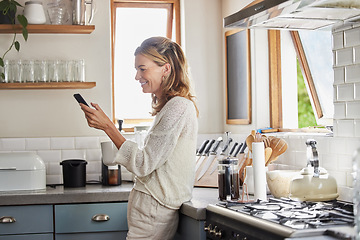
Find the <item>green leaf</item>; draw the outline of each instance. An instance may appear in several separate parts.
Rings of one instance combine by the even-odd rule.
[[[14,42],[15,49],[19,52],[20,48],[20,43],[17,41]]]
[[[5,77],[4,73],[1,73],[1,78],[4,79],[5,79]]]
[[[3,67],[4,67],[4,62],[2,58],[0,58],[0,66]]]
[[[28,30],[25,28],[23,28],[22,33],[24,40],[27,41],[28,37]]]
[[[17,15],[17,18],[19,22],[23,28],[26,28],[28,24],[27,18],[23,15]]]
[[[14,5],[22,7],[23,6],[16,1],[11,1],[15,4]]]

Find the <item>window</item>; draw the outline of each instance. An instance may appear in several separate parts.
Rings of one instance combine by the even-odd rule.
[[[293,32],[291,33],[301,69],[308,91],[318,125],[332,125],[332,120],[334,111],[333,102],[333,88],[332,88],[334,76],[332,66],[333,66],[332,45],[331,39],[332,41],[331,31],[303,31]]]
[[[282,113],[282,104],[286,99],[286,94],[283,95],[285,99],[282,98],[280,93],[285,89],[281,89],[281,66],[286,68],[286,63],[281,63],[280,51],[286,51],[287,47],[294,47],[297,55],[299,65],[301,69],[300,75],[302,75],[315,117],[317,124],[323,126],[332,125],[333,111],[333,75],[332,39],[330,31],[290,31],[293,42],[293,46],[280,46],[280,31],[274,30],[269,30],[269,44],[270,78],[270,115],[271,119],[270,123],[271,127],[276,128],[282,127],[282,115],[287,113]]]
[[[138,1],[134,0],[122,1],[113,0],[112,4],[112,27],[113,75],[113,85],[112,89],[113,99],[113,121],[121,119],[127,124],[151,121],[151,95],[143,93],[139,84],[135,79],[134,53],[136,48],[147,38],[154,36],[164,36],[176,40],[180,45],[180,33],[179,0],[147,1]]]

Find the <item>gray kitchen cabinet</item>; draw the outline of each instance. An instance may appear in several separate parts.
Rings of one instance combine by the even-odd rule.
[[[197,220],[182,214],[180,214],[179,219],[179,225],[174,240],[190,240],[188,239],[195,240],[205,240],[206,238],[206,234],[204,230],[204,225],[205,221]]]
[[[32,206],[0,206],[0,240],[36,240],[53,240],[53,209],[52,205],[34,205]]]
[[[78,204],[55,205],[54,209],[55,217],[55,240],[68,240],[72,239],[81,240],[101,239],[105,240],[120,239],[125,239],[128,228],[127,225],[127,202],[119,202],[115,203],[100,203]]]

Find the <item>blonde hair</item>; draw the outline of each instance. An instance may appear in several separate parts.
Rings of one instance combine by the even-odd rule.
[[[169,63],[171,67],[171,73],[162,81],[161,88],[162,94],[160,100],[152,93],[152,106],[153,110],[151,114],[154,116],[158,113],[169,100],[176,96],[184,97],[192,101],[196,109],[198,116],[199,112],[195,100],[195,96],[192,89],[188,66],[184,53],[178,44],[165,37],[152,37],[143,41],[141,45],[136,50],[134,56],[140,54],[155,62],[159,67]]]

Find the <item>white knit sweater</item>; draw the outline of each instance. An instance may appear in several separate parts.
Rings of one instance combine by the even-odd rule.
[[[120,148],[117,153],[114,161],[122,165],[136,176],[136,183],[135,188],[142,189],[146,189],[160,204],[173,209],[179,209],[182,203],[190,200],[192,196],[192,190],[194,185],[196,144],[198,128],[196,112],[194,105],[190,100],[182,97],[174,97],[169,101],[155,117],[153,125],[150,129],[144,143],[144,148],[140,149],[137,144],[131,141],[125,141]]]

